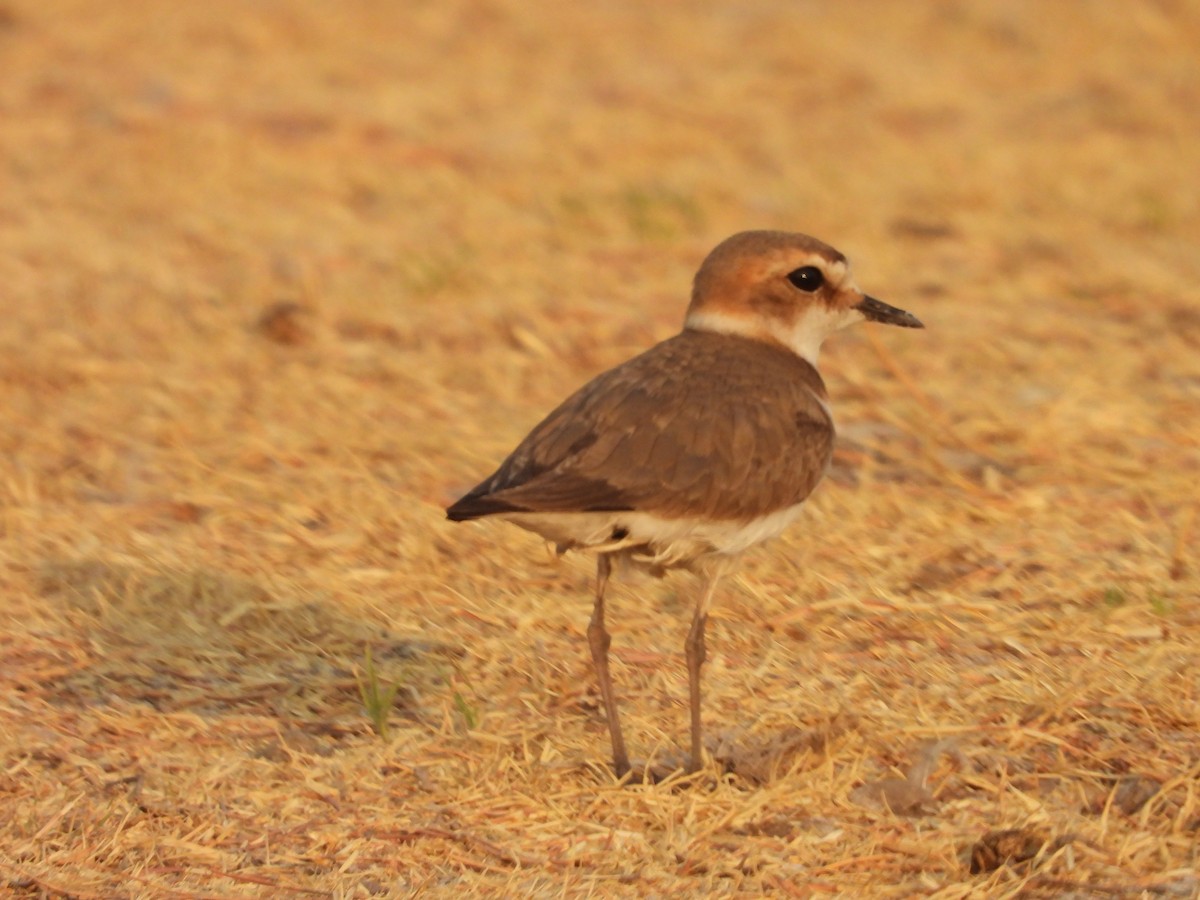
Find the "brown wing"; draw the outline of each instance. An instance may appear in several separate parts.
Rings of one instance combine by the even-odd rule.
[[[792,353],[743,338],[686,331],[590,382],[542,421],[492,476],[448,509],[449,518],[459,520],[505,512],[566,512],[640,510],[670,517],[697,515],[721,519],[749,519],[804,500],[823,475],[832,450],[833,428],[820,398],[825,390],[816,369]]]

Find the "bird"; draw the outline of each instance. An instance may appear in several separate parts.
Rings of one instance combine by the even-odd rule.
[[[585,551],[596,555],[595,589],[587,636],[611,740],[613,767],[619,779],[632,772],[608,661],[611,636],[606,626],[606,591],[613,566],[641,568],[659,576],[676,569],[697,573],[701,584],[684,647],[689,686],[690,738],[689,774],[703,769],[701,671],[706,658],[705,625],[719,580],[746,550],[777,536],[799,516],[802,506],[830,467],[836,434],[827,392],[817,366],[821,343],[834,332],[863,320],[917,329],[925,327],[914,315],[861,292],[844,254],[805,233],[753,229],[732,235],[713,248],[697,270],[681,332],[587,382],[538,423],[492,474],[445,510],[451,522],[493,518],[513,523],[554,543],[558,552]]]

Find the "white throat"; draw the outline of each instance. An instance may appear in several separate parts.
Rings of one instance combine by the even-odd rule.
[[[684,326],[694,330],[742,336],[761,340],[767,338],[782,344],[815,367],[818,363],[821,345],[830,334],[864,319],[863,313],[851,308],[832,311],[820,305],[812,305],[791,323],[768,318],[752,318],[716,311],[697,311],[688,315]]]

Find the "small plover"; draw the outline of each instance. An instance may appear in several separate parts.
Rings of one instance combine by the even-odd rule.
[[[610,636],[605,627],[605,591],[614,558],[658,573],[677,568],[696,571],[704,579],[685,644],[690,691],[691,739],[689,772],[702,767],[700,670],[705,660],[704,625],[720,574],[747,549],[782,533],[830,466],[835,434],[825,386],[816,366],[821,343],[833,332],[864,319],[916,329],[924,326],[912,315],[864,294],[853,281],[845,256],[830,246],[805,234],[749,230],[726,239],[708,255],[697,272],[682,332],[590,381],[540,422],[491,476],[447,509],[448,519],[459,521],[494,516],[533,531],[565,550],[588,550],[598,555],[594,607],[587,634],[609,728],[616,773],[621,777],[630,770],[608,663]]]

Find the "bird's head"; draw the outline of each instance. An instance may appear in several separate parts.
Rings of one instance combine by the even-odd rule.
[[[691,301],[685,320],[685,329],[740,335],[783,345],[815,366],[821,344],[828,335],[855,322],[868,320],[914,328],[924,327],[916,317],[864,294],[853,281],[845,255],[825,243],[803,234],[773,231],[746,231],[726,239],[709,254],[696,274]]]

